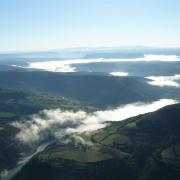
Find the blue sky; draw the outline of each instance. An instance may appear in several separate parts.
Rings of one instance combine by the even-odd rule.
[[[178,0],[0,0],[0,51],[26,51],[55,49],[73,47],[102,47],[143,45],[147,46],[180,47],[180,1]]]

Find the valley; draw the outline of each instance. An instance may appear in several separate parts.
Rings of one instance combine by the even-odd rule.
[[[76,50],[54,54],[49,52],[45,53],[0,55],[0,154],[0,175],[2,180],[37,180],[42,179],[53,180],[60,179],[64,180],[99,179],[151,180],[168,179],[178,180],[180,175],[179,166],[179,145],[180,141],[179,128],[180,96],[179,63],[177,50],[162,51],[168,55],[145,55],[141,58],[141,53],[147,53],[147,50],[134,52],[113,52],[89,51],[76,52]],[[70,60],[60,55],[75,57],[75,53],[77,59]],[[154,58],[159,58],[162,60],[148,61],[149,57]],[[174,56],[169,52],[177,52]],[[173,57],[174,61],[166,61]],[[52,65],[47,69],[48,64]],[[105,60],[95,58],[105,58]],[[70,68],[74,72],[69,72]],[[127,61],[122,58],[127,58]],[[116,59],[107,58],[111,57]]]

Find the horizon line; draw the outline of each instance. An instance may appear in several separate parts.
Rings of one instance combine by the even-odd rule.
[[[78,50],[82,51],[89,50],[113,50],[130,49],[180,49],[180,47],[176,46],[152,46],[136,45],[133,46],[131,45],[127,46],[86,46],[72,47],[58,48],[37,50],[13,50],[1,51],[0,49],[0,55],[15,54],[21,54],[34,53],[38,53],[53,52],[69,50]]]

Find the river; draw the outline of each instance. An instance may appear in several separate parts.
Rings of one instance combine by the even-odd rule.
[[[24,165],[25,167],[25,164],[29,162],[32,157],[33,157],[40,152],[43,152],[41,151],[45,150],[46,147],[52,143],[50,141],[49,143],[45,143],[38,147],[36,151],[36,152],[29,156],[25,157],[18,162],[16,167],[12,169],[8,170],[7,174],[5,176],[1,177],[1,180],[9,180],[13,177],[21,170]]]

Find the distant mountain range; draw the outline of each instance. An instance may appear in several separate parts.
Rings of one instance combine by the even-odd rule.
[[[122,47],[97,47],[91,48],[93,47],[79,48],[74,48],[55,50],[42,51],[34,52],[13,52],[1,53],[0,55],[0,59],[5,58],[17,57],[20,58],[61,58],[65,59],[70,58],[117,58],[129,58],[142,57],[146,54],[176,55],[179,56],[180,54],[180,48],[158,48],[154,47],[136,46],[126,46]]]

